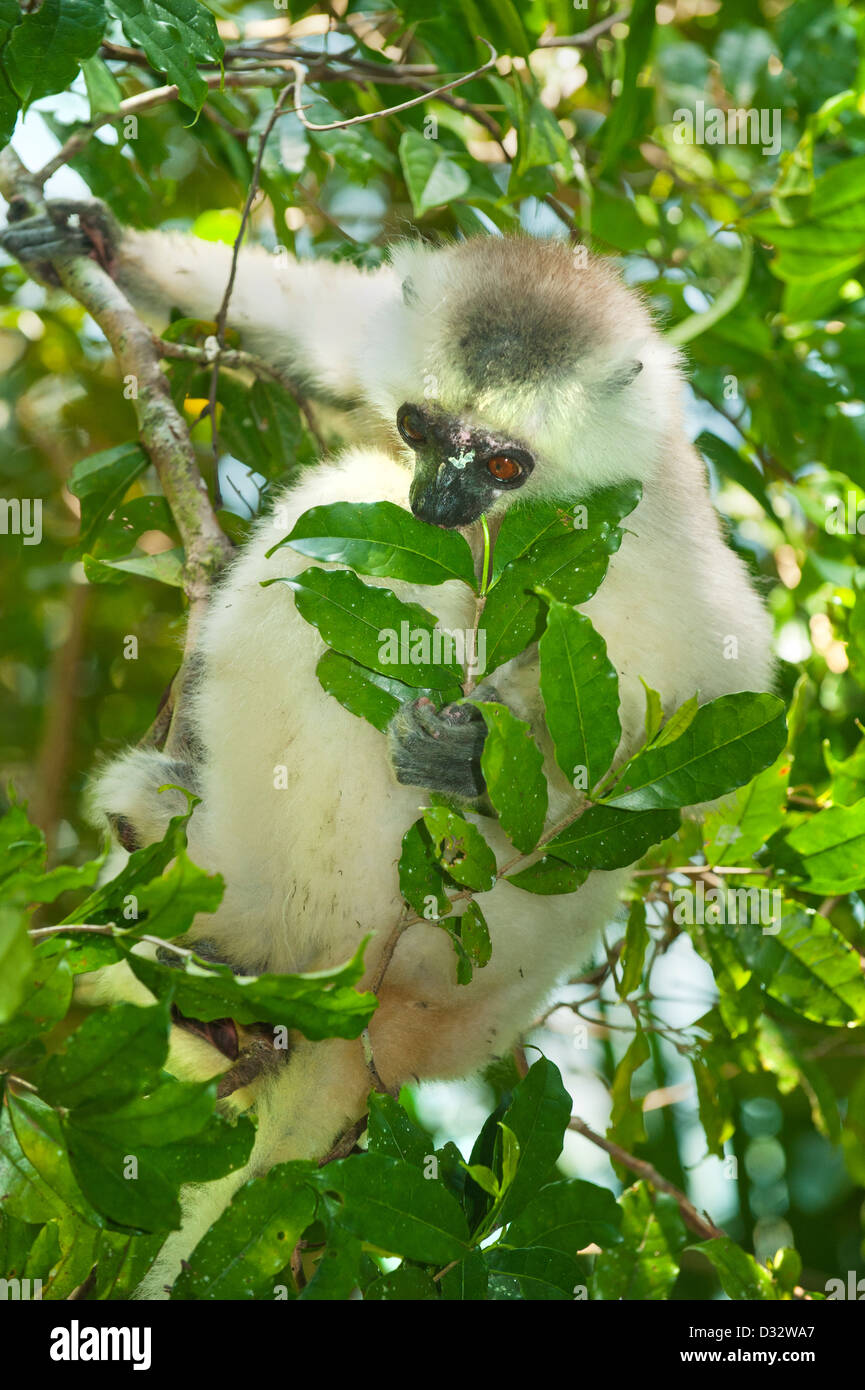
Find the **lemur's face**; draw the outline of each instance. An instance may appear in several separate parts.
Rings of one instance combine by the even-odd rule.
[[[528,481],[536,461],[526,446],[507,435],[474,425],[439,408],[405,402],[397,412],[397,427],[402,438],[415,454],[414,474],[410,490],[410,503],[413,514],[423,520],[448,529],[463,527],[476,521],[504,494],[518,490]]]

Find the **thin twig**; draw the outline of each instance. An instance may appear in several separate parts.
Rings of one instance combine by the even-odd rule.
[[[297,94],[298,82],[293,81],[283,86],[261,136],[249,187],[242,212],[239,230],[234,242],[229,275],[219,309],[216,315],[216,336],[218,351],[213,359],[208,402],[208,412],[211,423],[215,485],[218,489],[218,438],[216,418],[216,406],[221,355],[225,348],[225,338],[229,305],[235,282],[241,246],[245,235],[253,203],[258,190],[262,164],[268,139],[280,115],[289,92],[294,88]]]
[[[120,102],[116,110],[99,114],[70,136],[51,160],[31,176],[40,188],[55,173],[84,149],[96,131],[103,126],[121,121],[132,115],[137,115],[176,99],[179,94],[179,88],[174,83],[138,93]],[[220,90],[224,87],[239,88],[252,88],[278,85],[285,78],[282,71],[273,72],[244,70],[240,72],[216,73],[203,78],[210,90]]]
[[[155,334],[155,341],[162,357],[199,363],[211,367],[217,355],[221,365],[236,370],[248,370],[259,376],[268,378],[280,385],[291,394],[305,418],[310,431],[322,451],[326,452],[328,447],[310,402],[299,390],[288,374],[275,365],[248,351],[224,348],[215,352],[209,347],[170,342]]]
[[[624,22],[629,18],[630,9],[624,9],[613,14],[577,34],[569,36],[557,36],[553,35],[539,38],[537,46],[541,48],[577,47],[584,48],[593,45],[597,39],[606,35],[616,24]]]
[[[444,93],[451,91],[488,71],[497,61],[498,55],[492,44],[485,38],[478,36],[478,41],[486,45],[491,55],[487,62],[474,70],[406,102],[387,108],[326,124],[311,123],[307,119],[300,104],[300,96],[306,74],[303,65],[294,59],[288,59],[287,63],[292,66],[297,76],[295,91],[295,113],[302,124],[307,129],[314,132],[323,132],[346,128],[410,109]]]

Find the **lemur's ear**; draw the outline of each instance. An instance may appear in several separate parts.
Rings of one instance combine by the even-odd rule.
[[[406,306],[411,308],[416,306],[418,302],[418,297],[416,289],[410,277],[407,277],[402,284],[402,295],[403,301]]]
[[[605,383],[605,391],[610,394],[615,394],[627,387],[643,370],[643,363],[638,360],[632,360],[621,365]]]

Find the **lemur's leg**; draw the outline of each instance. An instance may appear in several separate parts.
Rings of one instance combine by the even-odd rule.
[[[341,403],[359,402],[363,393],[358,374],[378,309],[399,295],[399,280],[389,267],[366,273],[349,264],[322,260],[299,262],[285,254],[275,255],[259,247],[241,250],[229,309],[228,324],[241,332],[244,347],[289,370],[310,396]],[[0,245],[44,280],[57,283],[49,263],[59,255],[92,254],[112,274],[139,310],[158,325],[166,322],[172,307],[191,317],[214,320],[222,301],[231,268],[232,247],[175,232],[143,232],[121,228],[107,207],[97,200],[79,201],[60,199],[48,202],[45,215],[31,217],[25,204],[10,205],[10,224],[0,235]]]
[[[188,810],[188,800],[178,788],[196,793],[198,783],[195,765],[152,749],[134,748],[114,759],[103,768],[92,781],[88,794],[90,819],[110,830],[126,850],[131,852],[162,838],[172,817]]]

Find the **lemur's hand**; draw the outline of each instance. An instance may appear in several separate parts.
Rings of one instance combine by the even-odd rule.
[[[122,233],[120,226],[106,205],[99,200],[80,200],[58,199],[46,202],[44,214],[30,215],[30,206],[24,197],[11,200],[8,213],[9,225],[0,232],[0,245],[38,279],[50,285],[56,285],[60,282],[52,263],[57,259],[83,254],[97,261],[109,274],[113,274]]]
[[[486,789],[480,766],[480,760],[487,733],[486,725],[480,712],[470,704],[450,704],[437,711],[430,698],[422,697],[400,707],[388,727],[388,743],[391,762],[397,781],[403,784],[421,786],[431,791],[473,800],[483,795]],[[479,699],[495,700],[499,698],[493,687],[485,686],[474,692]]]

